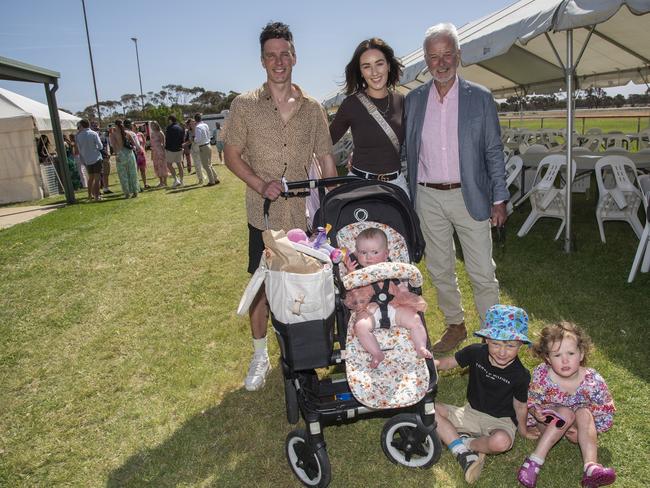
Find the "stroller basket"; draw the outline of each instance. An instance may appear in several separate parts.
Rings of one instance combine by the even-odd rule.
[[[333,343],[334,313],[325,319],[308,321],[294,324],[285,324],[277,320],[275,316],[271,315],[272,324],[278,339],[281,355],[290,367],[295,371],[326,367],[331,363]]]

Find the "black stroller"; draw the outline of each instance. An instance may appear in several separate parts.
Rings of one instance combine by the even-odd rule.
[[[368,408],[358,401],[352,393],[345,374],[345,354],[349,312],[342,302],[345,291],[335,266],[334,272],[329,275],[334,282],[334,306],[329,308],[324,317],[295,324],[282,323],[272,309],[271,320],[279,342],[285,389],[286,414],[289,423],[296,424],[302,416],[306,427],[292,430],[286,438],[285,451],[291,469],[305,486],[327,487],[331,479],[331,469],[323,431],[324,426],[353,422],[364,416],[389,417],[384,426],[381,437],[382,450],[392,463],[409,467],[428,468],[439,460],[441,453],[441,443],[435,431],[436,426],[434,404],[437,387],[437,374],[432,360],[426,360],[429,382],[424,385],[424,397],[409,407],[388,410]],[[410,262],[418,262],[423,255],[424,245],[418,219],[405,193],[395,185],[346,177],[287,183],[285,196],[304,195],[304,191],[318,187],[321,195],[321,207],[314,219],[314,226],[329,224],[328,237],[332,246],[337,247],[339,231],[352,222],[378,222],[388,226],[404,237]],[[316,368],[332,367],[334,372],[322,378],[317,375]],[[347,182],[324,195],[324,186],[341,181]]]

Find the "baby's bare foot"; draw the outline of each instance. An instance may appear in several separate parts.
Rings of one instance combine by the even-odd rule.
[[[379,364],[383,361],[385,357],[384,353],[380,351],[378,354],[372,355],[372,358],[370,362],[370,368],[374,369],[377,368]]]
[[[423,346],[416,350],[416,352],[418,357],[427,358],[425,359],[430,359],[433,357],[431,352],[430,351],[426,349],[427,348]]]

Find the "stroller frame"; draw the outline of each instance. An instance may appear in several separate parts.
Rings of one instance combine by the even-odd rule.
[[[286,415],[289,423],[295,425],[303,417],[306,427],[293,430],[286,436],[285,453],[292,471],[305,486],[327,487],[331,480],[331,470],[324,433],[324,427],[355,422],[365,416],[389,418],[382,429],[381,442],[382,450],[392,463],[409,467],[428,468],[439,460],[442,449],[441,440],[437,437],[434,402],[437,391],[437,373],[432,359],[426,359],[430,379],[426,394],[420,401],[410,407],[381,410],[375,410],[364,406],[355,399],[351,392],[344,373],[336,373],[320,380],[314,368],[332,366],[342,369],[344,362],[341,351],[345,349],[349,312],[343,304],[341,296],[345,291],[335,271],[334,276],[336,291],[334,312],[321,323],[317,340],[325,341],[332,354],[325,361],[321,353],[312,365],[302,361],[298,370],[291,359],[291,327],[278,321],[271,312],[271,320],[280,348],[281,355],[280,362],[284,380]],[[373,193],[377,188],[394,192],[409,205],[407,195],[400,189],[387,183],[371,182],[353,177],[337,177],[295,182],[284,182],[284,197],[304,196],[304,190],[318,188],[322,207],[315,219],[323,223],[324,215],[323,209],[331,197],[346,192],[348,188],[361,188],[361,193]],[[409,242],[409,254],[419,260],[423,249],[416,238],[415,243]],[[331,191],[326,198],[324,188],[337,183],[350,183]],[[419,236],[419,222],[414,211],[410,217],[414,219]],[[264,211],[267,218],[271,201],[265,201]],[[331,238],[332,244],[336,245],[335,238]]]

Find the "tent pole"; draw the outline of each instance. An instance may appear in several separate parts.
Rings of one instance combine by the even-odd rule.
[[[51,89],[47,83],[44,84],[49,109],[53,134],[55,141],[57,153],[58,168],[63,182],[63,187],[65,194],[67,203],[71,204],[76,202],[74,190],[67,162],[67,158],[63,138],[56,99],[55,93],[58,88],[56,80]]]
[[[572,241],[572,224],[571,220],[572,212],[572,180],[571,176],[573,171],[573,151],[574,113],[574,77],[575,67],[573,61],[573,29],[567,30],[567,50],[566,69],[567,107],[567,173],[565,190],[566,192],[565,218],[566,220],[564,249],[565,253],[571,253],[575,244]]]

